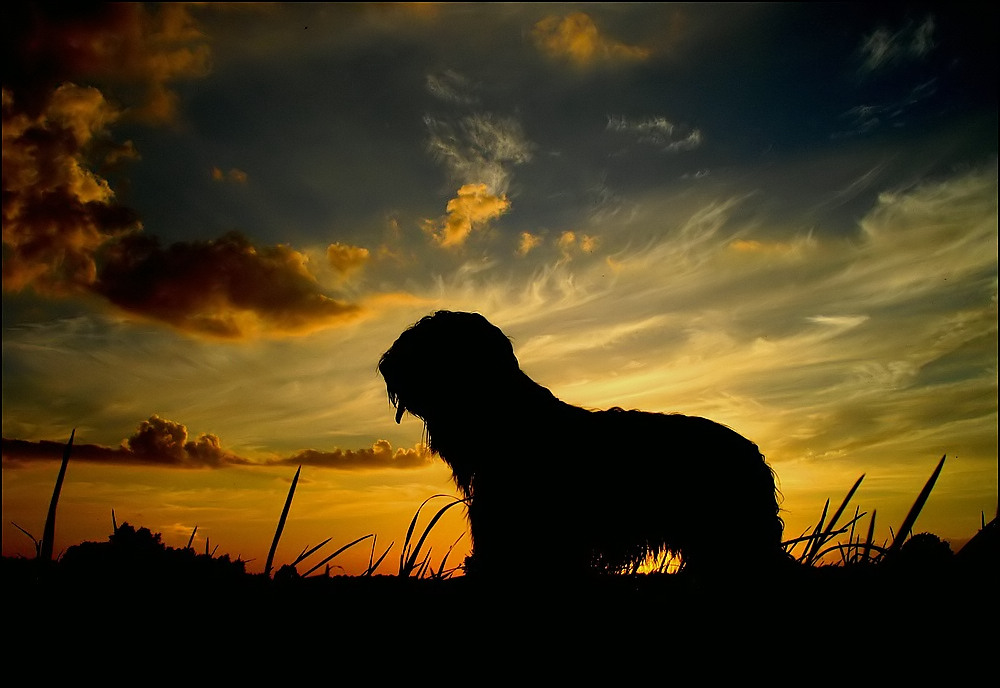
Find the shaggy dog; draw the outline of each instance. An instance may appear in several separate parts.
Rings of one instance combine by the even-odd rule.
[[[467,564],[469,572],[498,573],[544,563],[559,571],[631,571],[651,555],[680,554],[685,570],[715,572],[736,566],[743,574],[783,558],[780,543],[783,525],[779,515],[773,474],[756,445],[725,426],[698,417],[622,410],[591,411],[565,403],[521,372],[509,338],[478,313],[438,311],[405,330],[379,361],[378,370],[384,378],[397,423],[407,411],[425,422],[429,446],[447,462],[466,501],[474,552]]]

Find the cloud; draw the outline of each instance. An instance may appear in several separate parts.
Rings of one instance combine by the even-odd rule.
[[[319,467],[347,470],[392,468],[397,469],[423,468],[434,463],[436,458],[432,451],[425,445],[419,444],[410,449],[398,448],[394,451],[388,441],[379,439],[369,449],[349,450],[335,449],[331,451],[303,450],[273,463],[293,465],[307,465]]]
[[[652,117],[640,120],[630,120],[622,116],[609,116],[606,130],[618,133],[632,134],[638,142],[654,146],[664,152],[675,152],[691,150],[700,146],[703,140],[700,129],[678,126],[663,117]]]
[[[881,27],[865,37],[859,49],[863,62],[861,68],[862,73],[871,73],[910,59],[919,59],[930,53],[934,46],[933,36],[935,28],[934,17],[929,15],[918,26],[910,22],[896,32]]]
[[[393,448],[388,441],[379,439],[369,448],[355,450],[335,449],[328,451],[309,449],[298,451],[285,458],[272,459],[262,463],[250,461],[223,448],[220,438],[214,434],[204,433],[190,440],[188,430],[184,425],[155,415],[140,423],[136,431],[115,448],[74,442],[70,460],[98,463],[140,465],[174,468],[221,468],[237,465],[305,465],[342,470],[417,469],[432,465],[437,457],[426,445],[418,444],[411,448]],[[61,460],[66,443],[45,440],[37,442],[2,438],[2,455],[5,468],[15,468],[25,463],[44,460],[52,461]]]
[[[899,126],[904,122],[903,117],[909,113],[915,107],[935,94],[938,86],[936,79],[930,79],[916,85],[904,98],[880,104],[866,104],[852,107],[841,115],[841,119],[846,120],[850,126],[849,130],[833,132],[830,137],[834,139],[868,134],[882,126],[889,124]]]
[[[568,260],[574,252],[593,253],[597,246],[598,242],[597,238],[589,235],[579,235],[575,232],[571,231],[563,231],[557,240],[557,244],[564,258]]]
[[[763,241],[755,239],[734,239],[727,245],[731,250],[741,253],[769,256],[798,258],[814,244],[809,236],[805,238],[788,242],[782,241]]]
[[[222,182],[230,182],[240,184],[245,184],[248,179],[247,173],[237,168],[232,168],[227,172],[223,172],[219,167],[213,167],[211,174],[213,181]]]
[[[498,217],[509,210],[511,204],[506,194],[510,184],[512,166],[525,163],[531,160],[533,145],[527,140],[517,119],[497,117],[489,114],[477,114],[462,118],[456,125],[426,115],[424,122],[430,133],[429,148],[433,155],[447,167],[452,178],[462,183],[455,198],[451,199],[446,206],[447,216],[441,219],[424,221],[424,228],[441,247],[453,247],[463,245],[476,226]]]
[[[18,107],[11,92],[3,90],[3,290],[16,292],[29,287],[40,293],[63,296],[88,292],[98,293],[126,311],[163,322],[191,333],[225,337],[300,334],[340,323],[360,311],[357,306],[337,301],[322,293],[302,254],[283,246],[257,247],[236,233],[212,241],[175,244],[163,250],[154,238],[143,235],[137,213],[117,203],[109,182],[89,169],[94,147],[105,144],[107,129],[120,115],[95,88],[65,84],[54,90],[35,117]],[[111,147],[112,153],[135,155],[132,147]],[[224,178],[243,182],[243,172],[231,170]]]
[[[202,434],[195,440],[189,441],[187,428],[181,424],[160,417],[154,414],[147,420],[142,422],[136,432],[123,442],[123,448],[144,463],[215,467],[225,464],[246,462],[223,450],[219,438],[211,434]]]
[[[8,50],[15,65],[10,69],[12,88],[3,88],[3,290],[18,291],[30,287],[40,293],[63,296],[93,291],[125,311],[195,334],[231,338],[303,334],[341,323],[359,313],[360,307],[326,296],[307,267],[305,255],[285,246],[255,246],[235,232],[212,241],[178,243],[163,249],[154,237],[143,236],[137,213],[117,203],[109,182],[91,170],[101,161],[95,153],[104,148],[104,162],[115,164],[137,155],[130,142],[115,147],[108,140],[108,128],[123,117],[123,110],[111,106],[101,90],[68,82],[52,85],[68,75],[108,80],[113,72],[118,82],[142,85],[139,112],[145,120],[163,122],[173,117],[172,95],[166,85],[175,79],[199,75],[207,68],[207,48],[185,5],[165,5],[151,11],[142,5],[133,4],[89,10],[64,16],[29,12]],[[239,169],[212,171],[213,179],[245,184],[246,174]]]
[[[3,89],[3,290],[18,291],[30,286],[46,294],[68,294],[93,285],[96,277],[95,251],[113,237],[139,229],[140,224],[134,212],[116,203],[108,182],[88,169],[89,155],[93,144],[105,136],[107,127],[119,117],[119,111],[111,106],[97,89],[66,83],[52,91],[36,115],[27,111],[11,91]]]
[[[305,255],[283,245],[257,247],[239,233],[230,233],[220,238],[208,241],[175,243],[163,249],[155,238],[137,234],[121,237],[105,249],[106,260],[94,289],[124,311],[165,323],[187,332],[215,337],[236,338],[305,334],[342,323],[360,314],[360,306],[333,299],[323,294],[315,278],[308,269]]]
[[[189,440],[188,429],[183,425],[155,415],[141,422],[135,433],[123,440],[120,446],[114,448],[97,445],[74,443],[71,455],[71,462],[79,461],[100,463],[127,464],[183,468],[218,468],[230,465],[245,465],[249,462],[222,448],[219,438],[211,434],[202,434],[193,440]],[[24,462],[40,460],[60,460],[65,448],[65,443],[48,441],[33,442],[3,438],[3,459],[5,466],[15,466]]]
[[[479,100],[471,93],[474,89],[474,85],[469,78],[453,70],[447,70],[437,74],[428,74],[426,78],[426,89],[434,96],[445,102],[458,105],[475,105]]]
[[[429,148],[432,154],[447,167],[454,180],[464,184],[485,184],[491,193],[498,195],[507,193],[511,174],[509,167],[531,161],[533,146],[524,135],[520,124],[516,119],[498,117],[488,114],[477,114],[462,118],[456,125],[426,115],[424,121],[430,133]]]
[[[128,114],[145,121],[161,123],[173,121],[177,113],[177,98],[170,85],[177,80],[203,76],[209,71],[211,54],[206,38],[190,13],[191,4],[171,3],[155,6],[138,3],[91,4],[82,10],[65,11],[59,7],[33,4],[16,9],[22,16],[8,17],[18,28],[5,50],[5,87],[11,88],[19,97],[32,102],[31,92],[40,93],[43,99],[46,93],[66,81],[102,82],[102,87],[122,88],[135,104]]]
[[[522,256],[526,255],[535,248],[541,244],[542,238],[529,232],[522,232],[520,237],[517,254]]]
[[[489,192],[486,184],[467,184],[460,188],[456,197],[450,200],[447,205],[447,215],[442,221],[425,220],[424,228],[440,246],[448,248],[463,245],[475,227],[498,217],[507,211],[511,205],[506,196],[495,196]]]
[[[644,48],[627,45],[601,35],[598,28],[590,16],[584,13],[573,13],[563,17],[549,16],[536,23],[532,30],[532,37],[540,51],[552,57],[567,59],[579,66],[586,66],[601,62],[627,62],[640,61],[649,57],[650,51]]]
[[[341,278],[346,278],[362,269],[371,256],[367,248],[348,245],[337,242],[327,246],[327,259],[330,265]]]

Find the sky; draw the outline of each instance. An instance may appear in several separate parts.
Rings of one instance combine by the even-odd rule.
[[[943,454],[949,457],[914,532],[931,531],[958,546],[997,512],[997,62],[994,11],[968,5],[557,3],[435,4],[92,4],[78,9],[16,4],[3,8],[3,554],[31,555],[41,534],[63,446],[75,428],[75,447],[60,498],[55,549],[109,536],[113,518],[162,533],[164,543],[239,556],[261,571],[293,474],[303,467],[275,563],[331,537],[331,548],[374,533],[376,557],[392,544],[384,572],[392,573],[411,517],[428,497],[458,494],[442,461],[425,449],[422,422],[408,415],[397,425],[375,365],[402,330],[436,309],[478,311],[510,336],[523,371],[565,401],[589,408],[621,407],[706,416],[756,441],[779,477],[787,539],[801,535],[864,474],[849,511],[877,512],[876,536],[890,538]],[[458,562],[470,545],[461,509],[451,509],[434,530],[432,560]],[[347,574],[362,571],[374,549],[366,542],[334,559]],[[537,485],[524,465],[524,494],[512,495],[512,509],[557,486]],[[669,438],[647,437],[630,449],[656,458]],[[449,498],[436,497],[422,511],[421,525]],[[489,444],[510,440],[500,427]]]

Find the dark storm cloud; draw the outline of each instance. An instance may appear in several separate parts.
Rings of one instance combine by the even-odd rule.
[[[13,92],[3,88],[3,289],[17,291],[29,285],[46,294],[66,294],[89,287],[96,278],[95,251],[114,236],[137,230],[140,226],[135,213],[117,203],[108,182],[88,168],[88,153],[120,114],[97,89],[65,84],[53,90],[39,112],[33,115],[18,102]]]
[[[169,122],[176,116],[176,96],[170,85],[177,80],[204,75],[210,69],[210,49],[186,3],[168,3],[155,6],[139,3],[89,3],[83,5],[19,3],[4,8],[4,87],[12,91],[31,113],[39,111],[51,90],[66,82],[95,81],[126,91],[133,106],[130,114],[146,121]]]
[[[126,311],[167,323],[181,330],[209,336],[236,338],[265,334],[270,335],[301,334],[342,322],[359,314],[360,307],[324,296],[306,265],[307,256],[283,245],[257,247],[240,234],[230,233],[218,239],[200,242],[178,242],[162,248],[156,239],[140,235],[124,237],[108,247],[108,258],[94,289]]]
[[[360,307],[328,297],[308,269],[305,255],[286,246],[256,246],[235,232],[214,240],[160,246],[156,238],[142,234],[138,214],[118,202],[109,181],[95,170],[102,164],[116,165],[124,158],[137,158],[132,142],[117,145],[110,141],[109,128],[128,114],[156,124],[173,120],[175,113],[174,95],[167,85],[176,79],[203,75],[210,55],[197,26],[183,5],[166,5],[154,10],[133,4],[60,13],[31,6],[17,7],[17,27],[8,25],[3,93],[3,290],[16,292],[29,287],[48,296],[96,292],[127,312],[195,334],[231,338],[304,334],[342,322],[358,313]],[[103,91],[92,85],[80,86],[68,79],[91,79],[103,89],[124,84],[138,89],[133,110],[112,105]],[[227,174],[217,169],[212,177],[245,184],[247,176],[235,168]]]

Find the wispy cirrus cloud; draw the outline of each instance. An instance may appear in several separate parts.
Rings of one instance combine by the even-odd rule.
[[[463,116],[457,122],[426,116],[424,122],[430,135],[428,146],[432,155],[446,167],[452,179],[464,184],[484,184],[493,195],[507,193],[513,167],[531,161],[534,146],[526,137],[518,120],[512,117],[501,117],[486,113]]]
[[[461,118],[457,124],[427,116],[424,121],[430,133],[429,147],[432,154],[446,166],[452,179],[462,183],[455,197],[447,203],[445,218],[424,221],[424,228],[441,247],[456,247],[464,244],[476,226],[481,226],[507,212],[512,205],[507,196],[513,166],[531,161],[533,146],[524,135],[520,124],[516,119],[497,117],[490,114],[475,114]]]
[[[868,134],[884,126],[901,125],[904,121],[905,116],[916,106],[930,98],[935,94],[937,87],[937,79],[929,79],[914,87],[904,98],[889,102],[859,105],[851,108],[840,116],[850,125],[848,129],[835,132],[830,136],[834,139]]]
[[[469,106],[477,104],[479,100],[475,93],[476,87],[473,81],[459,72],[449,69],[439,73],[427,74],[425,82],[427,91],[444,102],[462,106]]]
[[[864,38],[858,50],[862,63],[860,69],[862,73],[867,74],[879,71],[908,60],[920,59],[929,54],[934,47],[935,20],[933,16],[929,15],[918,24],[908,22],[901,28],[895,31],[880,27]]]
[[[650,145],[659,149],[664,152],[677,152],[695,149],[703,143],[703,136],[700,129],[677,125],[663,117],[650,117],[642,119],[630,119],[623,116],[609,116],[606,129],[612,132],[631,135],[640,143]]]

